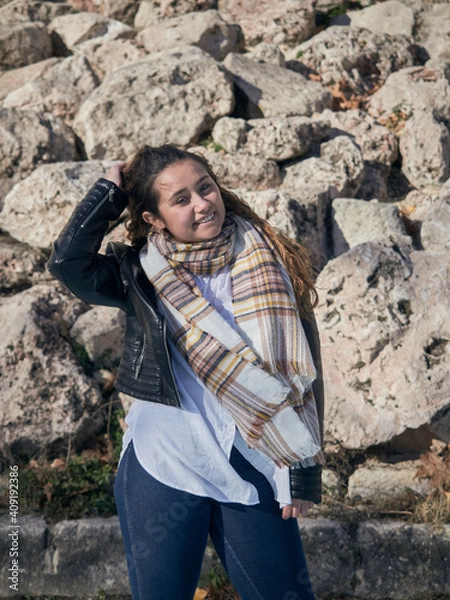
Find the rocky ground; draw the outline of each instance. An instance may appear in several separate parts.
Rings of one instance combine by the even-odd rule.
[[[224,183],[242,195],[261,215],[310,248],[318,274],[320,303],[316,311],[321,334],[326,391],[326,501],[322,512],[364,510],[431,521],[449,519],[450,368],[450,4],[415,0],[345,3],[340,0],[202,0],[74,0],[66,1],[0,0],[0,409],[2,463],[65,460],[84,451],[105,428],[111,406],[127,409],[131,400],[111,390],[123,333],[123,316],[112,309],[91,307],[69,295],[46,273],[45,264],[53,240],[86,190],[114,161],[127,159],[142,143],[157,144],[169,141],[205,154],[219,172]],[[111,224],[108,240],[125,240],[124,220]]]

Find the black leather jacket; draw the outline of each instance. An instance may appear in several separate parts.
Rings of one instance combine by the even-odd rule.
[[[117,389],[133,397],[174,406],[181,406],[172,368],[171,359],[166,337],[166,326],[164,318],[157,310],[154,289],[140,266],[139,250],[122,243],[109,243],[105,254],[99,254],[99,249],[110,222],[118,219],[128,203],[127,195],[113,183],[105,179],[99,179],[75,209],[70,219],[55,242],[48,264],[49,271],[67,288],[78,297],[92,304],[118,307],[127,312],[124,347],[115,385]],[[293,497],[320,502],[321,498],[321,467],[313,467],[306,469],[291,468],[291,490]],[[314,318],[303,322],[318,373],[315,390],[320,422],[323,428],[323,389],[319,339]]]

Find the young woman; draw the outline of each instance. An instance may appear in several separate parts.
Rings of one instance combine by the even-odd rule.
[[[318,338],[312,311],[316,298],[309,259],[302,247],[271,227],[234,194],[222,187],[204,157],[168,145],[142,148],[129,163],[115,166],[89,190],[55,243],[48,268],[73,293],[90,303],[121,307],[127,315],[124,349],[115,387],[137,399],[129,412],[114,492],[125,545],[130,582],[134,600],[191,600],[196,588],[208,535],[242,600],[289,600],[314,598],[296,519],[321,500],[323,394]],[[98,252],[109,222],[116,220],[128,204],[130,216],[127,226],[131,245],[111,243],[104,256]]]

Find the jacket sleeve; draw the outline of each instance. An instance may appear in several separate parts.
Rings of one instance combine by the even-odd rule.
[[[290,467],[290,480],[291,494],[293,498],[312,501],[317,504],[321,502],[322,486],[322,465],[316,465],[308,468],[294,467]],[[303,325],[317,373],[316,379],[313,385],[313,389],[315,397],[318,415],[321,438],[323,442],[324,420],[324,391],[322,367],[320,344],[319,334],[316,321],[313,313],[311,313],[308,320],[302,320]]]
[[[89,191],[83,200],[78,204],[66,225],[55,242],[47,266],[50,273],[79,298],[89,303],[123,308],[125,300],[125,290],[121,279],[119,265],[113,254],[102,255],[98,253],[104,236],[111,221],[117,220],[128,203],[127,195],[111,181],[101,178]]]

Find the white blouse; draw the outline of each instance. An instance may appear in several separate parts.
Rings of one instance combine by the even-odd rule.
[[[234,502],[244,504],[256,504],[259,500],[256,488],[240,477],[230,464],[229,459],[233,444],[252,465],[266,476],[281,507],[291,503],[288,467],[276,467],[274,462],[259,451],[248,447],[236,427],[232,416],[194,373],[184,358],[169,340],[173,369],[182,407],[174,407],[152,402],[137,400],[132,405],[126,418],[128,427],[123,438],[122,456],[131,439],[138,459],[144,469],[159,481],[171,487],[224,502]],[[203,295],[230,324],[235,324],[232,310],[231,277],[227,266],[210,276],[194,276]],[[146,254],[141,254],[141,260],[145,260]],[[162,304],[159,309],[164,313]]]

